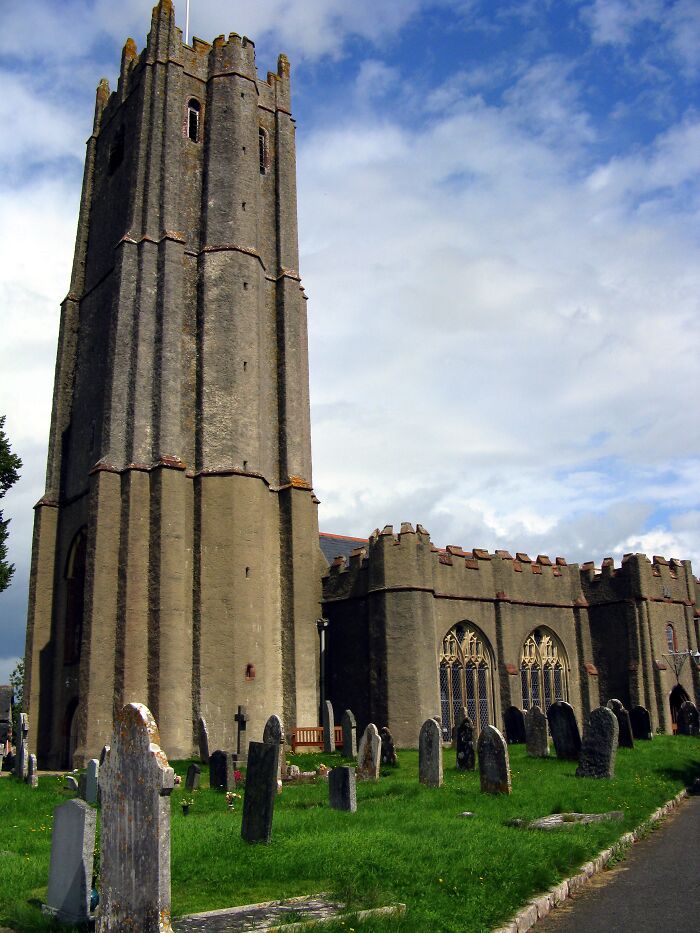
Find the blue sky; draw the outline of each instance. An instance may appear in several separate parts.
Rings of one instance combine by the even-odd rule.
[[[309,301],[314,479],[323,530],[366,536],[378,524],[421,521],[437,543],[517,550],[595,561],[633,551],[692,559],[700,568],[700,420],[697,416],[700,282],[700,5],[689,0],[560,0],[495,4],[473,0],[411,0],[379,4],[364,0],[259,0],[255,4],[192,0],[192,33],[206,39],[235,30],[255,39],[259,72],[274,69],[279,50],[291,56],[298,149],[301,270]],[[150,23],[150,2],[94,0],[10,2],[4,6],[0,39],[0,316],[0,404],[14,448],[25,462],[22,480],[5,498],[17,578],[0,599],[0,683],[23,650],[32,507],[43,491],[59,304],[67,291],[86,139],[91,128],[95,86],[102,75],[115,82],[123,40],[132,35],[141,49]],[[184,0],[175,5],[184,27]]]

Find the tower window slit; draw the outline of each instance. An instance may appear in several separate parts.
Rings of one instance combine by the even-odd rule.
[[[268,161],[268,143],[266,131],[261,127],[259,130],[259,156],[260,174],[264,175],[267,173]]]
[[[200,123],[201,105],[194,97],[188,100],[187,111],[187,134],[189,139],[194,142],[200,142]]]

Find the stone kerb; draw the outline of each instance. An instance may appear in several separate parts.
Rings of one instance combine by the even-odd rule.
[[[170,796],[174,783],[174,773],[161,746],[156,720],[145,706],[133,703],[124,706],[117,717],[112,743],[99,775],[102,803],[101,842],[101,884],[96,933],[171,933],[170,846]]]

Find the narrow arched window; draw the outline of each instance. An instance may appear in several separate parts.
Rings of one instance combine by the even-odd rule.
[[[669,652],[673,652],[677,651],[677,641],[675,631],[673,625],[669,622],[666,627],[666,632],[667,648]]]
[[[269,156],[267,132],[263,128],[259,128],[259,158],[260,174],[264,175],[267,173]]]
[[[525,711],[536,705],[544,712],[554,702],[568,700],[568,660],[564,647],[554,633],[543,628],[532,632],[525,641],[522,649],[520,666],[523,707]]]
[[[190,98],[187,105],[187,136],[192,142],[200,142],[200,126],[201,106],[198,100],[194,98]]]
[[[80,658],[84,613],[84,595],[86,568],[86,553],[87,537],[86,530],[84,527],[76,534],[69,551],[65,572],[66,599],[65,606],[64,645],[64,664],[68,665],[77,663]]]

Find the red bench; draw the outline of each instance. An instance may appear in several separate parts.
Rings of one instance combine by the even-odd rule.
[[[291,739],[292,751],[295,752],[298,747],[315,747],[323,749],[324,745],[324,732],[323,727],[297,727],[292,730]],[[342,726],[334,726],[334,745],[335,749],[342,748],[343,742]]]

